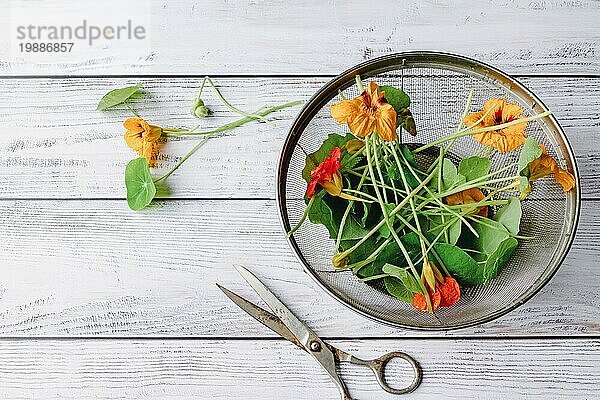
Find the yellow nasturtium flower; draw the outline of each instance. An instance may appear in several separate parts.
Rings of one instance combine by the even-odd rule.
[[[510,122],[520,119],[525,118],[522,114],[523,110],[520,106],[508,102],[504,99],[496,98],[492,98],[485,103],[482,111],[470,114],[464,117],[463,121],[466,126],[474,130],[481,128],[485,128]],[[481,144],[497,149],[501,153],[513,151],[523,145],[527,137],[525,133],[527,122],[523,122],[500,129],[479,133],[471,136]]]
[[[147,160],[150,166],[154,165],[156,158],[156,154],[158,150],[158,141],[163,130],[159,127],[151,125],[142,118],[137,117],[135,118],[129,118],[123,122],[126,132],[124,138],[128,146],[139,154],[140,157],[145,157]]]
[[[330,111],[333,118],[340,123],[347,123],[352,134],[359,137],[364,137],[376,130],[380,137],[386,141],[392,141],[396,139],[396,112],[392,106],[385,100],[385,92],[380,90],[379,86],[374,82],[370,82],[361,95],[351,100],[343,100],[331,106]]]

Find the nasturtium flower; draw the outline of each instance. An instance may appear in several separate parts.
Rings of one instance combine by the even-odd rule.
[[[413,307],[420,311],[434,311],[440,307],[449,307],[456,303],[460,298],[460,288],[457,281],[450,276],[444,277],[434,264],[426,261],[423,263],[422,276],[422,280],[424,285],[427,290],[429,296],[431,308],[428,307],[427,300],[424,294],[420,293],[415,293],[413,297]]]
[[[554,176],[555,181],[561,185],[564,192],[570,191],[575,185],[575,177],[569,172],[560,168],[555,160],[548,154],[545,146],[541,144],[542,153],[540,157],[531,162],[528,166],[528,179],[530,183],[538,179],[552,175]]]
[[[140,157],[145,157],[147,160],[149,165],[153,165],[155,162],[155,158],[158,148],[158,141],[163,130],[159,127],[151,125],[142,118],[137,117],[135,118],[129,118],[123,122],[126,132],[124,138],[128,146],[139,154]]]
[[[428,311],[427,301],[424,295],[420,293],[415,293],[413,297],[413,307],[419,311]],[[439,291],[433,292],[429,291],[429,296],[431,303],[432,309],[429,311],[434,311],[438,309],[440,305],[441,301],[441,295]]]
[[[426,298],[422,293],[415,293],[413,297],[413,307],[420,311],[434,311],[441,307],[449,307],[455,304],[460,298],[460,287],[455,279],[448,276],[442,282],[436,283],[435,290],[430,290],[428,287],[428,291],[432,309],[428,310]]]
[[[343,100],[331,106],[330,111],[333,118],[340,123],[347,123],[350,130],[355,136],[364,137],[376,130],[380,137],[386,141],[392,141],[396,139],[396,112],[393,107],[387,101],[384,93],[375,82],[371,81],[361,95],[351,100]]]
[[[330,152],[330,156],[325,158],[323,162],[316,167],[311,172],[311,181],[308,186],[307,191],[307,196],[310,198],[314,197],[316,186],[319,185],[331,195],[338,196],[341,194],[342,186],[342,176],[339,170],[341,167],[340,159],[341,155],[341,149],[336,147]]]
[[[470,114],[464,117],[463,122],[466,126],[474,130],[476,129],[490,127],[514,121],[519,119],[526,118],[522,114],[523,110],[519,105],[508,103],[505,99],[497,98],[492,98],[485,103],[482,111]],[[525,133],[527,122],[512,125],[499,130],[494,130],[471,135],[472,137],[480,143],[495,148],[501,153],[513,151],[523,145],[527,137]]]
[[[477,188],[470,188],[465,190],[451,195],[446,197],[445,200],[448,205],[466,205],[479,202],[484,200],[485,196],[481,190]],[[481,206],[476,209],[478,215],[484,217],[488,217],[489,206]]]
[[[439,284],[437,288],[440,294],[441,299],[440,304],[441,307],[449,307],[455,304],[460,298],[460,287],[457,281],[453,278],[448,276],[444,279],[443,283]]]

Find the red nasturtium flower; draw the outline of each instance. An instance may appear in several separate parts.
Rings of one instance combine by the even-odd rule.
[[[331,106],[330,111],[333,118],[340,123],[347,123],[350,130],[355,136],[364,137],[370,134],[375,130],[384,141],[391,141],[395,140],[397,136],[396,129],[396,120],[397,116],[393,106],[388,103],[385,97],[385,92],[381,90],[375,82],[371,81],[361,95],[351,100],[343,100]]]
[[[455,279],[449,276],[444,278],[442,282],[436,282],[435,289],[433,292],[425,282],[425,286],[427,287],[433,311],[440,307],[449,307],[455,304],[460,298],[460,287]],[[415,293],[413,299],[413,306],[420,311],[428,311],[426,297],[420,293]]]
[[[341,155],[341,149],[336,147],[330,152],[330,156],[325,158],[323,162],[316,167],[311,172],[311,181],[308,186],[307,191],[307,196],[310,198],[314,197],[316,186],[318,185],[325,189],[330,194],[336,196],[340,195],[342,187],[342,177],[339,171],[341,167],[340,159]]]

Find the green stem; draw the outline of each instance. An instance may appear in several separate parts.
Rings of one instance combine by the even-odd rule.
[[[135,117],[140,118],[139,114],[131,107],[129,103],[126,102],[124,103],[128,109],[132,112]]]
[[[359,94],[360,92],[361,94],[365,91],[360,75],[356,75],[355,78],[356,83],[359,90]]]
[[[336,241],[336,246],[335,248],[337,252],[338,250],[340,245],[344,227],[345,227],[346,220],[355,201],[351,200],[350,199],[347,206],[341,221],[340,224]],[[366,169],[358,185],[357,186],[357,190],[355,191],[359,192],[366,177]]]
[[[156,183],[160,182],[166,179],[171,175],[191,156],[197,151],[216,133],[231,130],[253,120],[258,119],[255,117],[246,117],[228,124],[226,124],[210,132],[198,133],[183,132],[175,134],[167,134],[163,136],[182,136],[202,134],[205,137],[189,151],[169,172],[154,181]],[[300,101],[294,101],[272,107],[261,112],[262,115],[266,115],[284,108],[291,107],[303,103]]]
[[[205,144],[213,136],[207,136],[192,148],[174,167],[167,173],[161,177],[155,180],[154,181],[155,184],[166,179],[176,171],[182,164]]]
[[[316,197],[314,196],[310,198],[309,202],[300,220],[296,225],[295,227],[290,230],[287,234],[288,239],[293,233],[299,229],[302,224],[303,224],[307,217]]]
[[[235,107],[228,102],[222,95],[219,90],[214,84],[210,78],[210,77],[206,76],[202,82],[201,91],[204,86],[204,82],[208,80],[208,82],[224,105],[232,111],[246,117],[253,117],[259,119],[268,124],[274,127],[276,126],[270,121],[266,119],[262,115],[258,114],[251,113],[247,113]]]
[[[194,132],[195,128],[188,131],[178,132],[163,132],[163,136],[169,137],[192,136],[201,136],[210,135],[223,132],[228,131],[245,124],[246,123],[258,119],[258,117],[245,117],[223,125],[219,127],[209,131],[199,132]],[[292,107],[298,105],[303,104],[303,101],[294,101],[287,103],[283,104],[273,107],[265,109],[261,108],[264,111],[256,112],[256,115],[265,116],[276,111],[286,108]]]

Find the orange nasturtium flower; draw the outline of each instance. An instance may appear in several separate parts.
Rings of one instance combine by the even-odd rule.
[[[484,200],[485,196],[481,190],[477,188],[470,188],[463,191],[450,195],[445,198],[447,205],[466,205],[479,202]],[[488,206],[482,206],[477,208],[477,214],[483,217],[488,217]]]
[[[124,136],[125,141],[129,147],[138,153],[140,157],[145,157],[147,160],[149,165],[152,165],[156,162],[155,157],[158,146],[157,142],[161,136],[162,130],[160,127],[151,125],[142,118],[137,117],[135,118],[128,118],[123,124],[127,131]]]
[[[540,147],[542,150],[542,155],[538,158],[530,163],[528,168],[529,170],[529,181],[532,182],[536,180],[553,174],[555,181],[561,185],[564,192],[567,192],[575,186],[575,177],[569,172],[560,168],[555,160],[550,156],[549,156],[545,147],[542,143]]]
[[[485,103],[482,111],[470,114],[464,117],[463,121],[466,126],[474,130],[476,129],[489,127],[514,121],[523,118],[523,109],[519,106],[515,104],[509,103],[504,99],[492,98]],[[495,148],[501,153],[513,151],[523,145],[527,137],[525,133],[527,122],[523,122],[502,129],[473,134],[472,137],[480,143]]]
[[[330,111],[333,118],[340,123],[347,123],[352,134],[359,137],[364,137],[370,134],[375,130],[384,141],[391,141],[395,140],[397,136],[396,129],[396,112],[392,106],[388,103],[385,97],[385,92],[380,90],[378,85],[372,81],[362,93],[361,95],[351,100],[343,100],[331,106]]]
[[[340,159],[341,155],[341,149],[336,147],[330,152],[330,156],[325,158],[323,162],[316,167],[311,172],[311,181],[308,186],[307,191],[307,196],[310,198],[314,197],[316,186],[319,185],[325,189],[330,194],[336,196],[340,195],[342,188],[342,176],[339,170],[341,167]]]
[[[445,278],[435,266],[436,265],[424,260],[422,272],[422,280],[428,293],[431,304],[431,309],[428,309],[427,301],[425,297],[422,293],[415,293],[413,297],[413,306],[420,311],[434,311],[440,307],[449,307],[456,303],[460,298],[460,288],[456,280],[449,276]]]
[[[428,288],[429,296],[431,301],[432,309],[431,311],[434,311],[440,307],[449,307],[455,304],[460,298],[460,287],[455,279],[448,276],[441,282],[436,284],[434,292]],[[424,295],[420,293],[415,293],[413,299],[413,306],[420,311],[427,311],[427,303]]]

